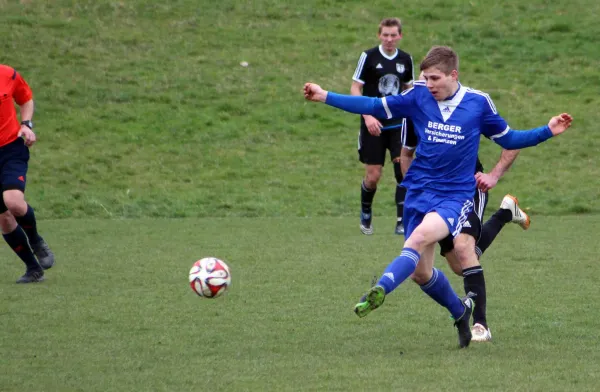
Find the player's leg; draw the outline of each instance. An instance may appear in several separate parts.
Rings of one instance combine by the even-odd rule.
[[[454,251],[454,237],[451,235],[449,235],[437,243],[440,245],[440,256],[445,257],[452,271],[457,275],[462,277],[462,268],[458,259]]]
[[[404,204],[406,193],[406,188],[401,185],[403,178],[400,162],[400,157],[402,146],[402,131],[401,130],[393,130],[385,131],[389,134],[388,143],[388,147],[394,170],[394,174],[396,182],[395,193],[395,198],[397,214],[397,218],[395,230],[395,234],[402,235],[404,234],[404,230],[402,221]]]
[[[361,211],[360,228],[362,233],[368,235],[373,234],[372,219],[372,204],[377,189],[377,185],[381,177],[382,171],[382,165],[373,165],[365,164],[365,176],[361,185]]]
[[[2,200],[0,198],[0,212],[0,227],[5,241],[26,266],[26,271],[24,275],[16,281],[19,283],[30,283],[43,281],[44,277],[44,272],[35,257],[30,247],[26,234],[18,224],[13,216],[6,208]]]
[[[23,140],[19,138],[14,142],[2,148],[6,153],[6,159],[2,169],[3,200],[6,207],[11,213],[26,234],[32,249],[40,264],[45,269],[51,268],[54,263],[54,256],[48,245],[40,235],[37,230],[37,222],[33,208],[26,203],[24,193],[26,185],[29,155],[29,149],[23,144]]]
[[[477,247],[476,249],[478,256],[482,255],[492,243],[496,237],[507,223],[514,222],[526,230],[530,227],[530,219],[528,215],[519,208],[517,197],[507,194],[502,201],[499,209],[487,220],[483,226],[481,235],[477,243]]]
[[[400,254],[387,266],[382,275],[377,282],[366,294],[362,296],[358,304],[356,304],[354,311],[359,317],[363,317],[383,304],[386,295],[392,291],[414,272],[420,256],[417,250],[409,248],[405,245]],[[425,213],[420,204],[421,200],[420,196],[421,192],[409,192],[407,200],[411,201],[405,205],[404,222],[405,234],[408,238],[423,220]]]
[[[30,245],[41,266],[45,269],[51,268],[54,263],[54,255],[45,240],[39,234],[37,230],[37,222],[33,208],[25,201],[23,192],[16,189],[5,190],[3,196],[4,202],[6,206],[26,234]]]
[[[474,300],[473,317],[473,325],[472,332],[474,341],[487,341],[491,340],[491,333],[488,326],[486,315],[487,297],[484,273],[475,252],[475,237],[470,233],[461,233],[455,238],[454,251],[447,255],[451,258],[456,257],[462,268],[463,282],[466,295]]]
[[[372,219],[372,205],[375,194],[377,190],[377,185],[381,177],[385,158],[385,147],[381,137],[377,137],[370,134],[363,123],[359,135],[358,150],[360,162],[365,165],[365,175],[361,184],[361,204],[360,227],[362,233],[368,235],[373,234]]]

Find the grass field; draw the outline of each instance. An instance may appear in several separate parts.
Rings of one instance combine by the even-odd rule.
[[[473,343],[468,350],[458,350],[456,333],[446,311],[434,304],[411,282],[390,296],[382,308],[363,320],[353,314],[352,307],[374,276],[397,254],[402,242],[390,231],[369,237],[361,235],[353,218],[156,219],[137,221],[77,220],[47,221],[44,225],[60,259],[44,284],[17,288],[11,280],[22,272],[15,262],[5,263],[1,289],[0,327],[3,353],[0,360],[0,391],[176,391],[209,389],[217,391],[318,390],[338,391],[383,390],[432,391],[472,390],[539,391],[596,390],[600,381],[596,301],[600,293],[596,250],[591,246],[600,227],[597,217],[566,216],[559,219],[539,217],[527,233],[511,224],[483,258],[488,284],[489,319],[495,341],[489,344]],[[225,297],[213,300],[199,299],[186,284],[186,275],[199,250],[226,258],[232,269],[234,287]],[[440,259],[438,263],[458,290],[463,286]],[[2,247],[2,258],[12,256]]]
[[[44,284],[22,287],[14,284],[23,267],[6,246],[0,249],[0,391],[171,391],[402,390],[595,391],[600,380],[596,299],[600,294],[595,234],[600,231],[598,111],[600,3],[590,0],[554,1],[442,1],[402,4],[389,0],[370,1],[310,0],[295,4],[272,0],[246,2],[174,0],[168,2],[95,0],[18,1],[0,0],[0,22],[4,28],[0,48],[0,62],[17,67],[35,91],[38,144],[33,148],[27,194],[58,260]],[[491,210],[506,192],[515,193],[534,219],[530,232],[509,225],[484,258],[493,342],[458,351],[454,327],[445,311],[434,305],[411,282],[400,288],[379,311],[361,321],[352,312],[353,304],[401,248],[401,240],[394,234],[393,172],[387,167],[374,204],[375,236],[361,236],[357,222],[360,180],[363,172],[356,155],[357,117],[304,101],[299,90],[306,80],[316,81],[337,92],[348,92],[359,52],[374,45],[377,22],[390,14],[403,18],[405,29],[402,45],[418,62],[432,44],[451,44],[461,55],[461,82],[490,93],[501,113],[517,130],[541,125],[557,112],[568,111],[576,117],[573,129],[564,136],[522,153],[515,165],[491,194]],[[187,272],[196,259],[208,255],[224,258],[232,268],[233,286],[227,296],[212,301],[196,298],[187,284]],[[496,162],[500,149],[483,140],[480,155],[488,170]],[[463,283],[438,259],[458,292]]]
[[[489,92],[500,112],[516,130],[541,125],[558,112],[568,110],[577,118],[572,133],[530,151],[524,151],[511,174],[499,186],[498,195],[516,191],[534,213],[546,215],[599,212],[597,179],[600,171],[595,159],[600,143],[594,132],[600,120],[598,95],[600,50],[595,42],[600,30],[595,15],[600,14],[600,3],[590,0],[575,0],[568,2],[522,1],[436,1],[426,6],[410,3],[399,8],[394,1],[307,1],[297,4],[268,0],[248,2],[176,0],[161,4],[152,1],[64,0],[41,2],[0,0],[0,19],[8,37],[0,43],[0,61],[18,68],[34,88],[37,100],[36,119],[40,141],[33,154],[30,193],[43,218],[81,217],[356,216],[356,201],[362,170],[356,155],[357,117],[303,102],[299,89],[309,79],[337,91],[348,92],[358,57],[363,50],[376,45],[376,25],[382,17],[399,12],[405,23],[403,46],[418,62],[432,44],[451,44],[461,53],[462,83]],[[391,194],[378,208],[384,216],[394,212],[391,172],[387,172],[381,194]],[[482,159],[489,168],[499,156],[499,148],[486,141],[482,143]],[[241,61],[249,62],[247,69],[239,65]]]

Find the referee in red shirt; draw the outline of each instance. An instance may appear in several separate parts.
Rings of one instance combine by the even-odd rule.
[[[54,256],[47,244],[37,232],[36,221],[33,208],[26,203],[24,196],[29,157],[29,149],[36,141],[32,120],[34,109],[34,103],[32,97],[32,92],[25,80],[11,67],[0,64],[0,185],[2,189],[2,198],[0,198],[0,227],[4,238],[7,243],[26,265],[26,272],[16,283],[22,283],[41,282],[44,278],[44,269],[50,268],[54,263]],[[21,122],[19,122],[14,102],[19,106]]]

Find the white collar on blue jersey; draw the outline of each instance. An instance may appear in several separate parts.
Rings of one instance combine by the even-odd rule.
[[[458,85],[458,89],[453,95],[442,101],[438,101],[437,104],[444,121],[447,121],[462,100],[466,92],[467,88],[463,87],[459,82]]]

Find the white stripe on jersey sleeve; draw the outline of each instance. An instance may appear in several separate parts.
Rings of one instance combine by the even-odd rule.
[[[505,135],[510,131],[510,127],[508,125],[505,130],[500,133],[494,135],[489,138],[492,140],[493,140],[497,138],[503,137]]]
[[[381,100],[385,111],[387,116],[387,119],[391,119],[392,117],[392,115],[387,103],[386,97],[383,97]]]
[[[364,84],[365,82],[362,80],[360,78],[364,65],[365,62],[367,58],[367,53],[363,52],[360,57],[357,64],[353,78],[354,81]]]
[[[478,90],[470,89],[470,92],[480,95],[486,98],[487,101],[490,107],[494,114],[497,114],[497,110],[491,98],[488,94]]]

